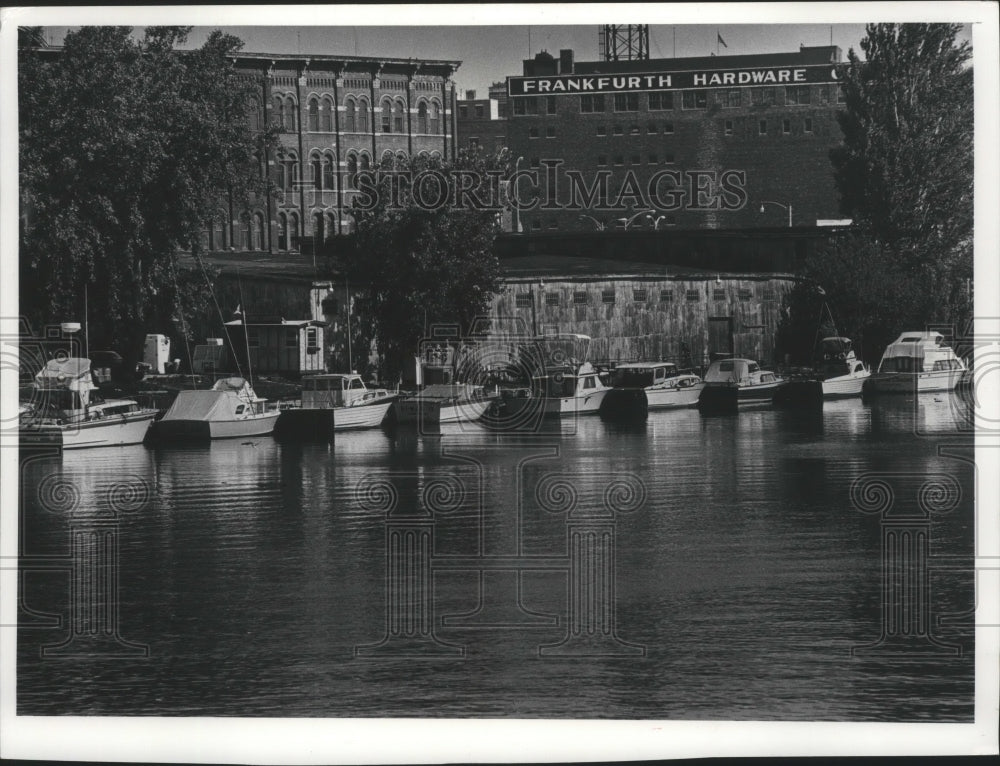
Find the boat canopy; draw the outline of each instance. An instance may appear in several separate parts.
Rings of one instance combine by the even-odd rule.
[[[213,421],[231,421],[246,414],[256,400],[252,395],[248,400],[239,390],[217,388],[218,383],[211,390],[181,391],[164,416],[163,420],[187,420],[208,422]]]
[[[887,346],[883,358],[907,357],[914,358],[923,358],[928,351],[934,351],[944,347],[944,336],[937,332],[904,332],[897,340]]]
[[[705,383],[723,383],[736,382],[748,377],[752,374],[760,371],[759,364],[753,360],[737,358],[731,358],[717,360],[711,363],[704,377]]]
[[[90,391],[96,389],[91,374],[91,361],[87,358],[71,357],[63,360],[53,359],[48,361],[43,369],[39,371],[35,377],[36,385],[41,388],[63,388],[75,391]]]

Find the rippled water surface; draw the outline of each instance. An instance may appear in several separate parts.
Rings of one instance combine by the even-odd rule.
[[[474,427],[454,427],[437,438],[358,431],[328,444],[284,443],[266,437],[185,448],[113,448],[21,457],[23,599],[19,629],[17,694],[19,714],[321,716],[589,717],[774,720],[972,721],[974,685],[973,606],[974,465],[958,399],[932,395],[830,403],[812,414],[766,409],[710,417],[691,410],[652,414],[644,424],[618,424],[587,416],[544,435],[499,435]],[[82,584],[95,550],[71,546],[81,530],[117,544],[117,614]],[[104,642],[69,632],[89,614],[106,622]],[[896,567],[908,555],[911,569],[926,574],[927,591],[911,590]],[[409,641],[383,641],[400,624],[412,634]]]

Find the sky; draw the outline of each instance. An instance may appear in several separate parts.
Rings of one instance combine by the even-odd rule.
[[[557,56],[559,49],[572,48],[578,61],[598,60],[599,24],[584,25],[430,26],[199,26],[192,31],[188,44],[199,46],[212,29],[220,28],[243,39],[246,52],[362,55],[458,60],[463,62],[454,77],[460,93],[472,88],[483,98],[489,85],[508,76],[521,74],[522,60],[544,49]],[[769,24],[650,25],[650,52],[652,58],[703,56],[718,52],[722,55],[797,51],[800,45],[813,46],[838,44],[846,57],[848,48],[859,50],[865,24]],[[49,27],[49,43],[59,44],[67,27]],[[727,47],[716,43],[720,36]],[[969,39],[968,27],[962,38]]]

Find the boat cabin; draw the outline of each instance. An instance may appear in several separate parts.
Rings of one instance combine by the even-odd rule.
[[[814,368],[823,378],[865,372],[866,368],[863,362],[857,359],[852,347],[852,342],[849,338],[841,337],[829,337],[823,339],[818,352],[814,361]]]
[[[62,360],[52,359],[35,375],[32,399],[36,402],[35,411],[63,419],[84,418],[89,407],[103,403],[93,376],[90,358],[71,357]]]
[[[347,374],[326,374],[306,376],[302,380],[302,409],[323,409],[350,406],[359,401],[364,401],[377,397],[377,392],[367,389],[360,375],[353,373]]]
[[[533,377],[533,389],[541,396],[552,398],[566,398],[587,395],[601,389],[607,388],[597,372],[588,362],[576,367],[568,367],[562,370],[556,369],[544,375]]]
[[[912,373],[953,370],[965,370],[965,365],[950,346],[946,345],[944,336],[940,333],[932,331],[924,332],[905,332],[886,348],[879,366],[879,373],[907,372]]]
[[[732,358],[717,360],[711,363],[704,377],[705,383],[711,385],[757,385],[776,382],[776,377],[772,371],[761,370],[758,363],[749,359]]]
[[[678,369],[676,364],[667,362],[656,363],[627,363],[616,366],[612,374],[611,385],[616,388],[645,388],[667,386],[674,384],[680,387],[694,385],[697,380],[695,376],[684,374]]]

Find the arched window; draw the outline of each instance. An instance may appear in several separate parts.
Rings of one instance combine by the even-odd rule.
[[[297,156],[293,153],[289,153],[286,160],[286,171],[285,175],[287,184],[285,191],[292,191],[296,188],[300,178],[300,170]]]
[[[392,133],[392,124],[391,120],[392,116],[392,102],[387,98],[381,102],[381,129],[383,133]]]
[[[345,104],[345,113],[344,128],[345,132],[356,132],[357,127],[356,118],[356,108],[354,100],[349,98]]]
[[[283,128],[284,132],[295,132],[297,128],[297,104],[292,96],[288,96],[285,101],[284,112],[282,120]]]
[[[252,247],[252,231],[250,214],[245,212],[241,216],[241,226],[240,230],[241,242],[239,246],[241,250],[250,250]]]
[[[429,133],[436,135],[440,133],[441,122],[440,119],[440,106],[437,101],[433,101],[430,106],[430,112]]]
[[[394,105],[393,112],[393,132],[398,133],[404,133],[404,105],[401,100],[397,100]]]
[[[333,101],[328,97],[324,97],[321,107],[320,118],[320,129],[324,132],[333,132],[334,128],[333,111]]]
[[[314,212],[312,216],[312,233],[315,248],[322,244],[325,238],[324,235],[324,218],[322,213],[318,212]]]
[[[337,186],[336,181],[335,162],[332,154],[328,153],[323,156],[322,175],[322,188],[328,190],[334,190]]]
[[[322,161],[320,154],[317,152],[311,156],[310,161],[313,185],[318,189],[324,189],[323,184]]]
[[[428,110],[426,101],[421,101],[418,106],[417,125],[417,133],[425,134],[429,132],[428,121]]]
[[[389,169],[393,167],[394,161],[394,156],[392,150],[386,150],[382,153],[379,165],[382,168]]]
[[[371,169],[371,159],[370,155],[366,152],[362,152],[360,156],[360,165],[359,169],[363,171],[367,171]]]
[[[252,97],[248,102],[248,110],[247,114],[248,118],[248,126],[251,131],[257,131],[261,129],[260,112],[260,104],[258,100]]]
[[[318,132],[320,128],[319,123],[319,102],[316,97],[312,97],[309,101],[308,108],[308,130],[311,132]]]
[[[400,169],[405,169],[408,164],[408,157],[406,153],[402,151],[398,151],[395,157],[395,166]]]
[[[256,212],[253,217],[255,243],[254,244],[254,249],[263,250],[266,248],[266,242],[264,218],[261,212]]]
[[[278,216],[278,249],[283,251],[288,249],[289,240],[288,239],[288,220],[286,214],[282,212]]]
[[[228,217],[225,211],[219,211],[217,215],[217,222],[219,226],[219,235],[218,244],[222,250],[227,250],[230,245],[229,237],[230,231]]]
[[[352,188],[356,188],[356,175],[358,171],[358,163],[357,156],[353,153],[349,153],[347,159],[347,169],[348,183]]]
[[[325,231],[325,241],[331,240],[336,232],[336,227],[335,223],[336,219],[334,213],[331,212],[326,214]]]
[[[265,178],[266,165],[263,158],[262,154],[259,152],[255,152],[254,157],[257,168],[258,174],[258,178],[262,180]]]
[[[284,123],[285,106],[284,99],[280,96],[274,96],[274,107],[272,117],[272,123],[280,128]]]
[[[370,110],[370,106],[367,100],[362,98],[358,102],[358,119],[357,132],[368,133],[370,129],[369,124]]]
[[[294,211],[289,214],[289,249],[293,250],[297,249],[297,239],[299,235],[299,227],[298,214]]]

